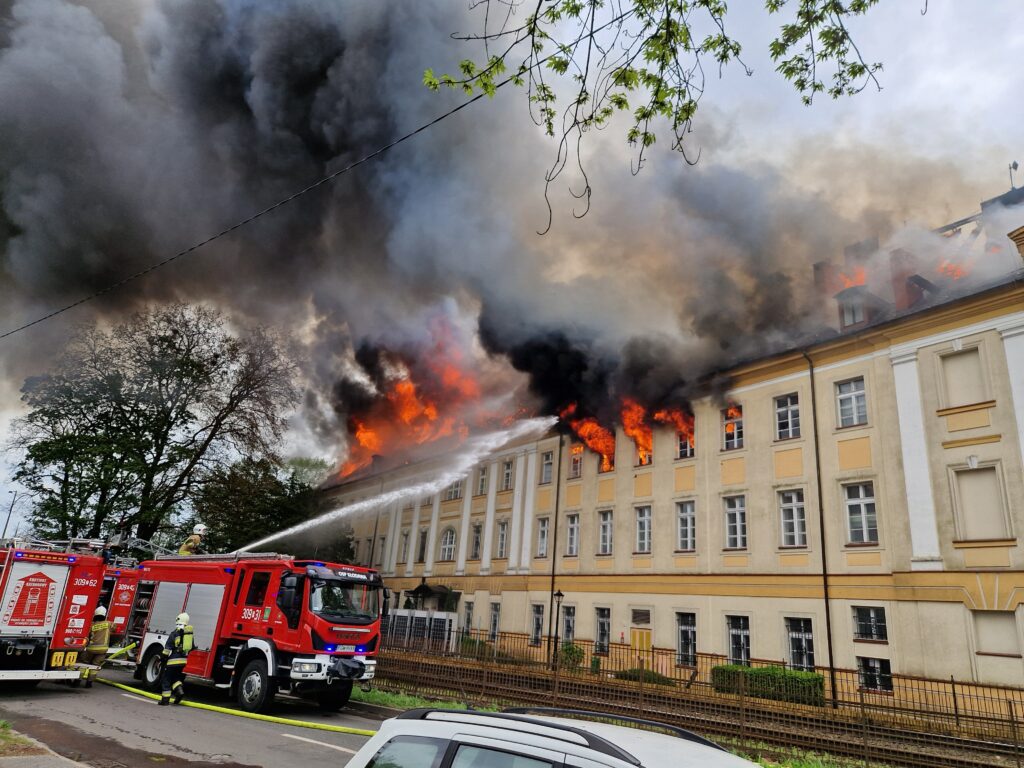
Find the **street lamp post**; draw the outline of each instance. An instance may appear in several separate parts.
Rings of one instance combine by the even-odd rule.
[[[559,657],[559,624],[561,616],[561,606],[564,595],[560,589],[553,594],[555,602],[554,627],[554,641],[553,666],[557,668]]]

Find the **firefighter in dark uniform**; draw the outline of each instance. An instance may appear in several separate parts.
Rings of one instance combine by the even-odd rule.
[[[174,703],[179,704],[184,696],[183,682],[185,675],[184,670],[189,653],[193,647],[193,629],[189,622],[189,617],[187,613],[182,613],[177,616],[175,628],[168,638],[163,651],[164,667],[162,678],[162,693],[159,705],[170,705],[173,696]]]
[[[109,647],[111,625],[106,620],[106,608],[101,605],[95,609],[93,621],[91,625],[88,643],[85,653],[81,654],[80,661],[85,664],[101,666]],[[98,669],[85,669],[82,676],[85,681],[85,687],[92,687],[92,682],[98,673]]]

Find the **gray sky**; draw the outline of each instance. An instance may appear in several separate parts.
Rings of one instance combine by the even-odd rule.
[[[880,93],[871,85],[857,97],[836,102],[823,96],[805,108],[793,88],[776,74],[766,52],[771,29],[762,10],[750,11],[748,4],[733,3],[730,19],[733,33],[744,43],[744,59],[755,71],[748,79],[737,66],[709,81],[694,135],[703,166],[739,172],[758,166],[792,187],[822,198],[852,219],[865,218],[877,207],[906,222],[932,227],[976,211],[978,202],[1008,189],[1007,163],[1024,158],[1020,63],[1024,59],[1024,37],[1019,0],[993,0],[982,3],[930,2],[927,15],[921,16],[922,2],[883,0],[867,19],[856,23],[852,32],[866,59],[883,61]],[[673,193],[667,177],[686,185],[688,177],[679,157],[658,148],[639,177],[622,174],[629,155],[614,152],[605,162],[591,153],[591,165],[597,167],[594,212],[573,227],[599,227],[603,221],[615,223],[614,197],[600,186],[625,175],[627,190],[642,190],[648,202]],[[489,122],[485,112],[511,100],[513,107],[503,112],[519,122],[510,128],[538,146],[536,129],[526,116],[522,93],[504,93],[492,104],[480,104],[458,118],[469,125]],[[0,441],[19,407],[16,389],[0,384]],[[9,462],[0,463],[0,518],[5,515],[13,487]],[[519,237],[528,238],[540,225],[539,191]],[[504,167],[499,154],[490,169],[495,175],[522,173],[511,158]],[[438,132],[416,137],[418,151],[439,140]],[[539,190],[543,165],[550,159],[542,156],[537,167],[529,170]],[[415,82],[431,60],[419,63],[409,78]],[[54,337],[45,331],[37,333],[38,343],[46,347]],[[600,147],[619,140],[622,134],[602,137]],[[601,168],[603,162],[623,166],[614,171]],[[865,172],[867,167],[884,167],[885,173]],[[0,347],[0,383],[3,379],[3,351]],[[426,98],[427,111],[441,111]],[[565,206],[555,216],[569,217]],[[448,44],[440,38],[435,51]]]

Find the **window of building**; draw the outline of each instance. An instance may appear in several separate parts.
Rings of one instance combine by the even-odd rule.
[[[543,633],[544,611],[544,606],[541,604],[532,604],[530,644],[534,646],[540,645]]]
[[[507,557],[508,521],[500,521],[497,526],[497,538],[496,557],[500,559]]]
[[[892,692],[893,686],[890,663],[889,659],[883,659],[863,657],[857,657],[859,680],[861,688],[871,691]]]
[[[570,448],[570,459],[568,477],[570,479],[576,479],[581,477],[582,473],[582,467],[584,452],[584,445],[575,442]]]
[[[400,562],[404,563],[408,562],[410,539],[410,531],[405,529],[402,533],[400,555]]]
[[[956,510],[958,534],[961,540],[1010,539],[1010,533],[997,469],[994,465],[975,469],[964,469],[955,471],[956,491]]]
[[[840,303],[842,318],[842,327],[845,328],[849,326],[864,322],[865,318],[865,310],[863,298],[858,296],[848,298]]]
[[[562,639],[564,643],[573,643],[575,639],[575,628],[576,608],[573,606],[562,606],[562,618],[563,622],[562,633]]]
[[[570,514],[567,517],[566,556],[577,556],[579,548],[579,514]]]
[[[501,604],[493,601],[490,605],[489,636],[489,640],[494,641],[497,639],[500,627],[500,614]]]
[[[694,551],[696,547],[696,529],[695,502],[691,500],[676,502],[677,518],[677,551]]]
[[[728,660],[730,664],[749,665],[751,656],[750,651],[750,637],[749,616],[726,616],[728,639]]]
[[[451,561],[455,559],[456,539],[456,534],[454,529],[449,527],[443,531],[440,538],[439,561]]]
[[[477,471],[477,480],[476,495],[481,496],[486,495],[488,491],[488,466],[483,464]]]
[[[867,420],[866,397],[864,380],[862,377],[835,384],[838,413],[839,426],[844,428],[866,424]]]
[[[638,627],[649,626],[651,623],[651,609],[631,609],[631,626]]]
[[[869,482],[843,486],[849,530],[849,542],[854,543],[878,543],[878,535],[873,483]]]
[[[540,518],[538,521],[536,557],[541,558],[547,557],[548,551],[549,529],[549,518]]]
[[[635,457],[634,466],[647,466],[651,464],[653,460],[653,451],[646,448],[642,448],[639,446],[635,446],[634,459]]]
[[[677,458],[680,459],[692,458],[694,455],[694,442],[692,433],[679,432],[677,435]]]
[[[859,606],[852,607],[854,627],[854,639],[861,640],[888,641],[885,609],[881,607]]]
[[[471,538],[471,544],[470,559],[479,560],[481,556],[482,540],[482,525],[478,523],[472,525]]]
[[[803,490],[798,489],[778,492],[782,538],[782,545],[788,547],[806,547],[807,543],[806,530],[806,525]]]
[[[507,491],[512,489],[513,485],[513,460],[507,460],[502,462],[501,487],[501,491]]]
[[[790,663],[792,668],[804,671],[814,671],[815,665],[812,620],[808,618],[792,618],[786,617],[785,622],[789,645]]]
[[[980,353],[977,347],[956,353],[941,356],[941,364],[945,387],[945,406],[952,407],[984,402],[987,398]]]
[[[781,440],[800,437],[800,419],[798,397],[796,393],[775,398],[776,432],[776,439]]]
[[[468,631],[473,629],[474,613],[474,601],[466,601],[464,604],[464,630]]]
[[[1020,658],[1021,654],[1020,644],[1015,613],[1011,611],[972,611],[974,623],[977,653]]]
[[[696,618],[695,613],[676,612],[677,630],[677,653],[676,664],[690,666],[696,666],[697,660],[697,641]]]
[[[636,526],[635,553],[651,553],[652,531],[652,519],[650,506],[641,506],[636,508]]]
[[[732,450],[742,448],[744,444],[743,429],[743,415],[742,406],[732,405],[722,411],[723,439],[723,450]]]
[[[607,653],[609,649],[611,633],[610,608],[595,608],[596,626],[594,653]]]
[[[427,545],[428,529],[422,528],[419,533],[416,563],[425,563]]]
[[[611,510],[603,510],[598,513],[599,521],[599,541],[598,554],[606,555],[612,553],[613,537],[613,518]]]
[[[245,604],[248,606],[262,606],[265,600],[270,580],[270,572],[259,571],[253,573],[246,596]]]
[[[464,481],[460,479],[460,480],[454,482],[446,488],[444,497],[446,501],[461,499],[463,494]]]
[[[552,451],[542,452],[540,484],[547,484],[552,481],[553,471],[553,459],[554,455]]]
[[[747,527],[745,501],[745,496],[724,497],[726,521],[726,549],[742,549],[747,547]]]

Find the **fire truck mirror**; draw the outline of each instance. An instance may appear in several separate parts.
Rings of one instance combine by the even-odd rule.
[[[381,620],[386,621],[390,607],[390,603],[392,595],[391,590],[385,587],[383,590],[383,599],[381,603]]]

